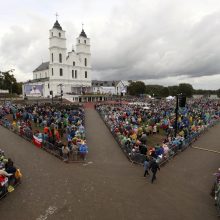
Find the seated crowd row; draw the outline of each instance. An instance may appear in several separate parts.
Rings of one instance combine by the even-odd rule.
[[[74,160],[78,158],[77,155],[80,155],[84,160],[88,151],[88,149],[86,142],[85,134],[84,121],[84,109],[71,105],[64,105],[60,106],[48,104],[43,104],[41,105],[32,105],[18,106],[16,105],[4,106],[0,109],[0,113],[1,121],[3,124],[22,136],[25,136],[35,143],[39,147],[46,146],[54,150],[58,151],[60,155],[66,160],[70,159]]]
[[[181,149],[184,145],[188,144],[199,134],[220,118],[220,102],[200,99],[198,100],[193,99],[188,101],[187,106],[179,109],[179,114],[177,122],[177,133],[176,138],[174,133],[175,123],[175,105],[174,101],[161,100],[156,102],[152,101],[148,103],[147,108],[143,106],[139,105],[123,104],[121,103],[113,105],[107,104],[100,104],[95,107],[101,115],[113,134],[122,146],[130,149],[129,154],[137,154],[149,155],[155,158],[159,162],[164,159],[175,153],[172,149]],[[155,135],[160,132],[163,138],[160,143],[153,146],[149,146],[148,141],[150,135]]]

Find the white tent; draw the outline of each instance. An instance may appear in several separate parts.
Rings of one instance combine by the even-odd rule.
[[[170,96],[166,97],[166,100],[174,100],[176,98],[173,96]]]

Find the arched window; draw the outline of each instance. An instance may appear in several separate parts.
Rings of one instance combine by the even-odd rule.
[[[75,66],[75,62],[73,62],[73,66]]]
[[[59,31],[59,37],[61,37],[61,33]]]
[[[84,40],[85,45],[86,44],[86,40]]]
[[[85,66],[87,66],[87,58],[84,59]]]
[[[72,70],[72,78],[74,78],[74,70]]]
[[[53,61],[53,54],[52,52],[51,57],[52,63]]]
[[[77,78],[77,70],[75,70],[75,78]]]
[[[87,71],[85,71],[85,78],[87,78]]]
[[[53,67],[52,70],[52,77],[54,73],[53,72]]]
[[[62,63],[62,54],[60,52],[59,57],[59,62]]]
[[[80,43],[80,40],[78,40],[78,43]]]
[[[64,69],[60,68],[60,76],[63,76],[63,70]]]

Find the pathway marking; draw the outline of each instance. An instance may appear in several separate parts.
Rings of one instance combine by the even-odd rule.
[[[46,210],[44,215],[40,215],[37,219],[36,217],[36,220],[45,220],[49,217],[47,216],[54,214],[57,209],[57,207],[53,206],[51,206]]]
[[[83,166],[86,166],[92,164],[94,163],[91,161],[87,162],[89,163],[84,163]]]
[[[192,146],[192,148],[206,151],[220,154],[220,152],[215,150],[204,148],[203,148]]]

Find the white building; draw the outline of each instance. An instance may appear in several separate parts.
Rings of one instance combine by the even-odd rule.
[[[23,84],[23,96],[38,96],[47,97],[50,95],[50,91],[53,91],[53,95],[60,95],[62,90],[64,95],[67,94],[82,94],[87,92],[91,90],[91,61],[90,44],[90,40],[83,29],[82,30],[79,36],[76,40],[76,51],[73,50],[67,53],[65,32],[62,28],[57,20],[56,21],[53,27],[49,32],[49,61],[41,64],[33,71],[33,79]]]
[[[128,87],[130,83],[129,82],[124,80],[120,80],[116,85],[116,95],[122,95],[123,96],[127,94],[127,87]]]
[[[128,88],[129,82],[127,81],[121,81],[123,80],[117,81],[102,81],[92,80],[92,92],[95,94],[99,94],[116,95],[122,95],[122,96],[126,95],[127,91],[127,86]]]

